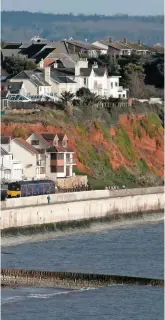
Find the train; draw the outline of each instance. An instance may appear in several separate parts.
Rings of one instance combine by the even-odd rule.
[[[55,194],[55,182],[51,180],[26,180],[28,181],[24,181],[12,182],[8,184],[7,197],[8,198],[24,197],[42,195],[51,194]]]

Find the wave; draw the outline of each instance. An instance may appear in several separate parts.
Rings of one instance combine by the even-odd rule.
[[[95,290],[98,288],[80,288],[82,289],[72,290],[71,289],[69,290],[56,292],[50,293],[35,293],[26,295],[9,297],[1,300],[1,305],[7,305],[13,303],[20,302],[18,301],[23,301],[29,299],[48,299],[52,298],[56,296],[65,295],[71,294],[80,293],[90,290]]]

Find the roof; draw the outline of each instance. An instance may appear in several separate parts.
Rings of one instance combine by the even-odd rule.
[[[20,54],[21,53],[25,55],[27,55],[28,58],[32,58],[35,55],[40,52],[40,50],[44,48],[45,47],[47,43],[32,43],[31,45],[25,48],[23,48],[20,50]]]
[[[30,152],[34,154],[39,154],[39,153],[36,149],[35,147],[34,147],[26,141],[21,138],[16,138],[12,140],[17,143],[22,147]]]
[[[68,40],[70,41],[66,41],[66,42],[82,48],[86,50],[100,50],[100,48],[90,43],[84,41],[74,40]]]
[[[97,68],[93,68],[94,73],[98,76],[104,76],[105,72],[105,67],[99,67]]]
[[[10,93],[14,94],[18,94],[22,87],[23,83],[22,81],[20,82],[10,82],[9,85],[9,89]]]
[[[61,146],[55,146],[57,147],[54,146],[52,147],[51,147],[48,149],[47,150],[48,153],[52,153],[56,152],[54,153],[59,152],[73,152],[73,149],[68,147],[66,148],[65,148]]]
[[[128,44],[127,42],[127,44],[123,42],[118,41],[110,42],[109,40],[108,46],[111,47],[115,48],[117,50],[128,50],[132,49]]]
[[[131,49],[138,50],[148,50],[149,51],[148,47],[144,46],[146,45],[136,43],[134,42],[127,42],[127,46],[131,48]],[[123,45],[125,43],[123,41],[119,41],[121,42],[119,43]]]
[[[9,144],[10,142],[10,136],[5,136],[1,135],[0,140],[1,138],[1,144]]]
[[[2,49],[1,48],[3,57],[10,57],[15,56],[22,57],[22,54],[20,53],[20,49]]]
[[[68,140],[67,136],[65,135],[67,134],[53,133],[40,133],[40,137],[41,135],[43,139],[48,142],[48,141],[51,142],[53,141],[56,136],[57,136],[59,141],[63,141],[64,137],[66,136],[67,139],[65,140]]]
[[[10,43],[5,43],[4,48],[5,49],[19,49],[22,44],[21,42],[15,43],[17,42],[12,42]]]
[[[5,149],[1,147],[1,156],[8,155],[10,154],[5,150]]]
[[[25,70],[20,73],[13,78],[16,79],[21,79],[19,80],[25,79],[29,79],[37,86],[50,86],[50,84],[45,81],[44,77],[44,73],[40,70],[36,69],[37,70]]]
[[[53,71],[52,69],[50,75],[52,79],[53,80],[59,83],[77,83],[68,77],[67,76],[66,74],[57,69],[53,69]]]
[[[33,55],[33,59],[35,56],[35,60],[37,64],[43,59],[43,60],[50,55],[51,52],[54,51],[54,48],[47,47],[45,48],[38,53],[34,56]]]

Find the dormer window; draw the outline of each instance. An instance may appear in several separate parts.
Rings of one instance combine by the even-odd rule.
[[[58,145],[58,140],[55,139],[54,142],[54,146],[57,147]]]
[[[65,140],[62,141],[62,145],[65,149],[67,146],[67,141]]]

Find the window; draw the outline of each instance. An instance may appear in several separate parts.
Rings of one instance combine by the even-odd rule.
[[[41,167],[40,170],[40,174],[45,174],[45,167]]]
[[[119,98],[121,98],[121,94],[119,94]]]
[[[87,84],[87,78],[84,78],[84,86],[88,85]]]
[[[63,140],[62,145],[63,147],[67,147],[67,141],[65,140]]]
[[[70,153],[67,153],[66,155],[66,159],[68,159],[69,161],[70,157]]]
[[[125,94],[123,94],[123,98],[125,98]]]
[[[51,160],[56,160],[57,158],[57,154],[55,153],[51,153]]]
[[[32,140],[31,143],[31,145],[36,146],[40,145],[39,144],[39,140]]]
[[[54,140],[54,146],[58,146],[58,140]]]
[[[118,86],[118,82],[115,82],[115,86],[117,87]]]
[[[111,82],[111,88],[113,88],[113,82]]]
[[[51,173],[64,173],[64,166],[51,166]]]
[[[62,153],[58,153],[57,155],[57,159],[60,160],[64,160],[64,154]]]

